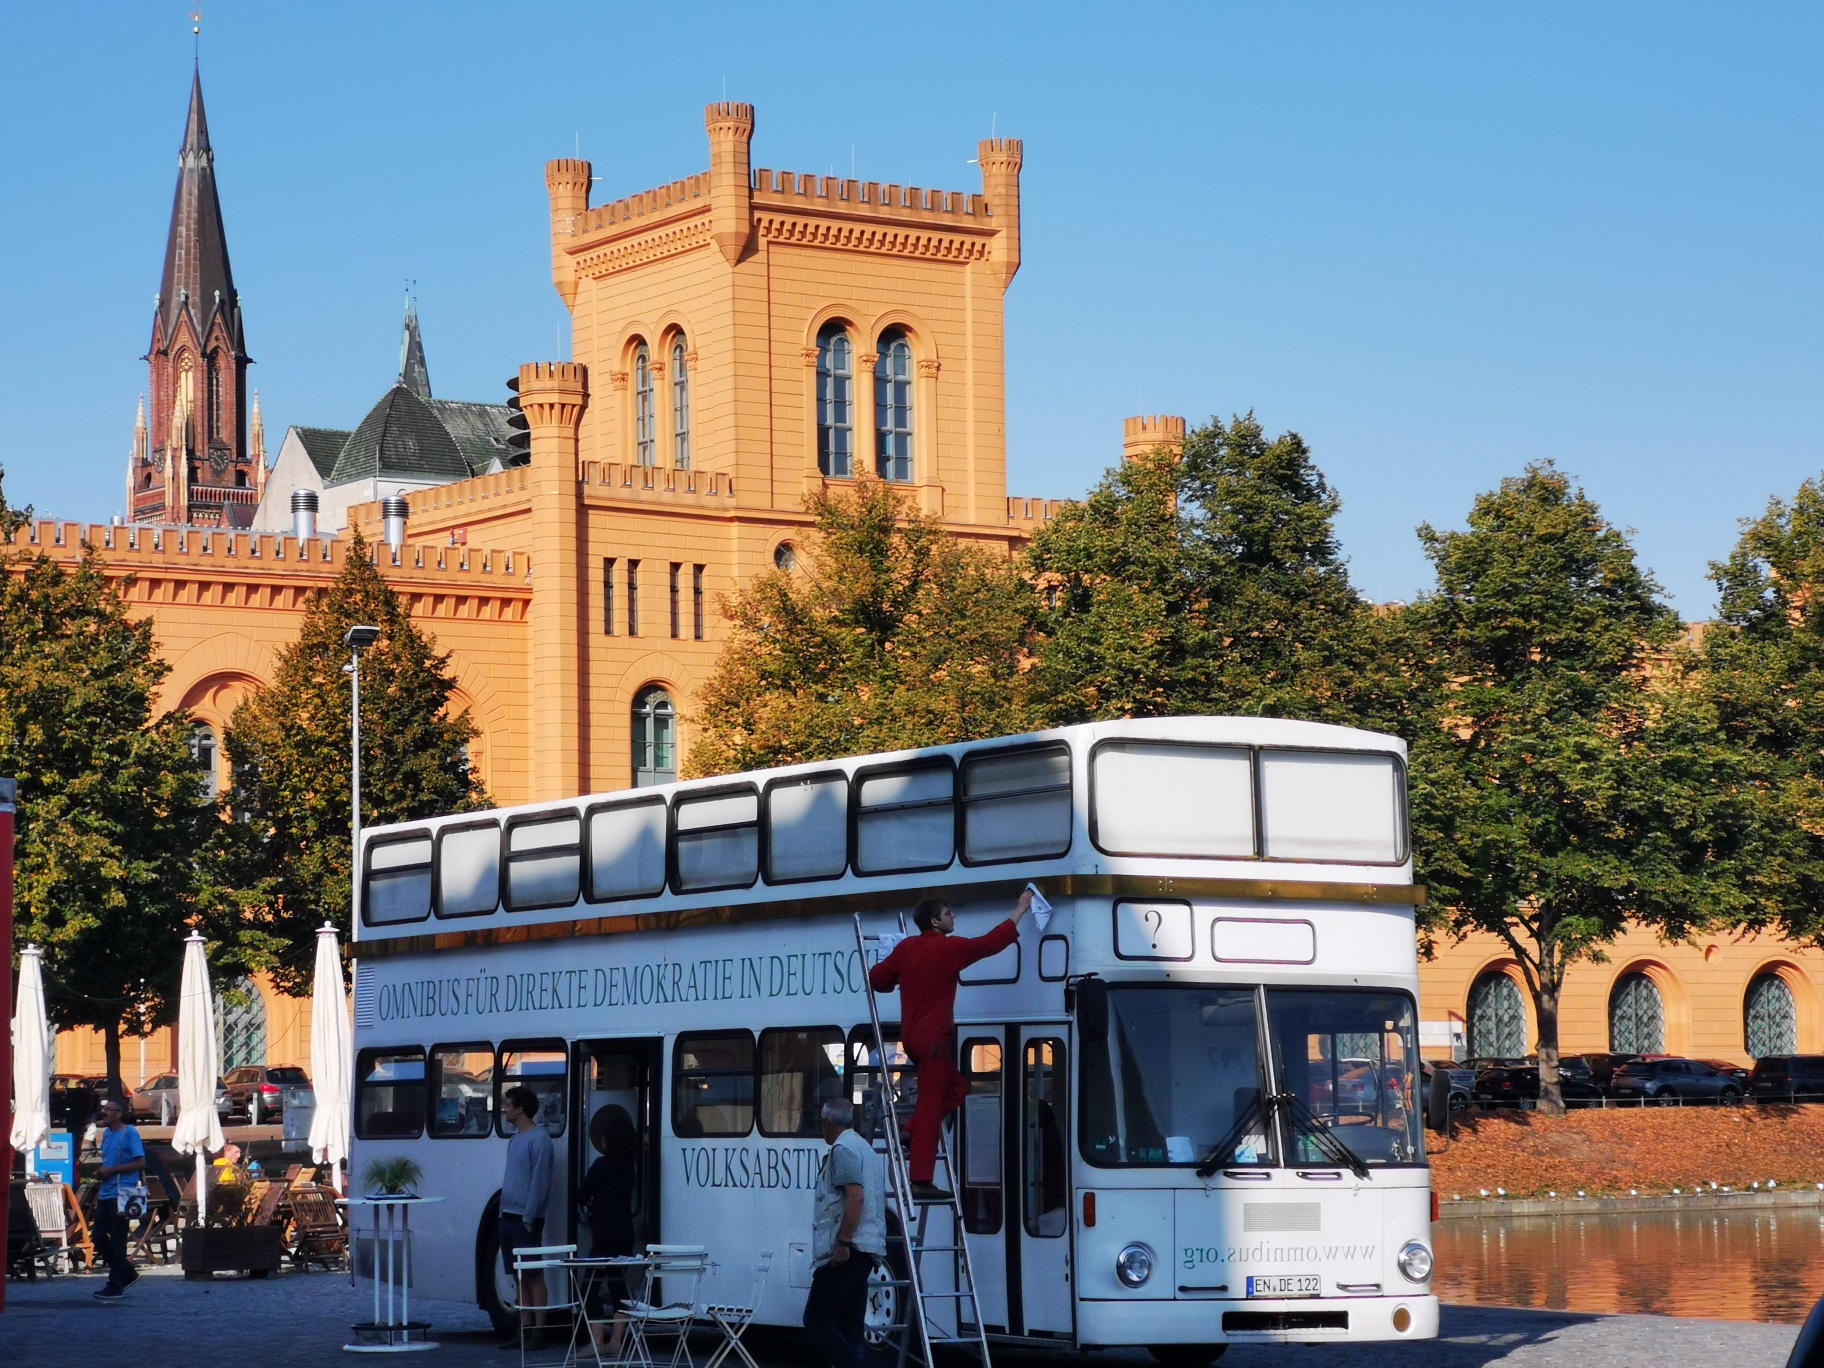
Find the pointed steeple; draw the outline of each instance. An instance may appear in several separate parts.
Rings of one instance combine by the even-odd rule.
[[[179,159],[179,172],[168,235],[159,304],[163,341],[172,340],[178,316],[187,307],[199,340],[207,338],[216,312],[223,312],[229,344],[238,353],[242,345],[239,303],[233,282],[220,203],[217,193],[199,70],[194,72],[187,122]]]
[[[414,297],[407,297],[401,349],[399,373],[397,383],[412,391],[419,398],[429,400],[432,396]]]

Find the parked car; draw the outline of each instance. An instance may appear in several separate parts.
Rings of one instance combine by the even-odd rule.
[[[1622,1066],[1640,1059],[1640,1055],[1629,1053],[1601,1052],[1580,1052],[1575,1055],[1563,1056],[1564,1059],[1580,1059],[1589,1069],[1593,1080],[1606,1096],[1611,1093],[1615,1071]]]
[[[1535,1106],[1539,1099],[1541,1086],[1538,1064],[1520,1064],[1485,1069],[1477,1078],[1471,1092],[1475,1100],[1496,1105]],[[1587,1105],[1602,1101],[1602,1090],[1596,1085],[1587,1064],[1573,1055],[1560,1061],[1559,1076],[1561,1094],[1567,1106]]]
[[[154,1078],[143,1086],[136,1095],[141,1117],[156,1123],[161,1122],[175,1124],[181,1110],[177,1073],[167,1073]],[[222,1079],[217,1079],[215,1105],[218,1118],[226,1120],[232,1108]]]
[[[1743,1095],[1742,1086],[1732,1074],[1724,1073],[1701,1061],[1679,1058],[1638,1059],[1617,1069],[1612,1084],[1612,1095],[1618,1100],[1631,1100],[1659,1105],[1675,1105],[1682,1101],[1715,1102],[1730,1105],[1740,1101]]]
[[[1824,1100],[1824,1055],[1789,1055],[1785,1056],[1766,1056],[1757,1061],[1751,1073],[1747,1094],[1759,1102],[1803,1103]]]
[[[1728,1060],[1712,1059],[1699,1060],[1721,1073],[1732,1076],[1745,1094],[1751,1079],[1751,1069]]]
[[[1429,1097],[1433,1073],[1441,1070],[1449,1076],[1449,1105],[1452,1112],[1467,1109],[1471,1104],[1473,1087],[1477,1076],[1474,1070],[1454,1061],[1445,1060],[1441,1061],[1421,1061],[1421,1072],[1425,1096]]]
[[[79,1138],[94,1113],[99,1097],[83,1077],[71,1074],[54,1074],[51,1079],[49,1110],[52,1129],[72,1132]]]
[[[130,1120],[139,1115],[138,1106],[133,1090],[122,1081],[110,1082],[108,1075],[94,1075],[84,1077],[82,1081],[90,1088],[99,1103],[101,1099],[112,1096],[118,1096],[123,1103],[127,1119]]]
[[[232,1112],[252,1119],[255,1096],[259,1101],[259,1115],[262,1121],[267,1119],[278,1120],[283,1114],[283,1090],[287,1088],[310,1087],[309,1080],[304,1070],[296,1066],[261,1066],[247,1065],[231,1070],[225,1076],[224,1083]]]

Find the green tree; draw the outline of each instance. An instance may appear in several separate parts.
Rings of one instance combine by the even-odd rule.
[[[687,770],[702,775],[1019,732],[1032,725],[1024,668],[1026,592],[1006,562],[950,536],[885,482],[863,477],[847,493],[818,492],[807,500],[816,533],[801,550],[799,568],[762,573],[722,606],[733,628],[698,704],[699,729]]]
[[[264,907],[257,927],[278,945],[273,978],[285,992],[308,992],[314,965],[316,929],[325,922],[349,930],[351,862],[351,700],[344,635],[351,625],[378,626],[381,637],[362,657],[362,808],[364,825],[398,822],[487,805],[465,749],[476,732],[466,712],[452,716],[448,710],[454,683],[445,653],[440,655],[381,576],[357,531],[337,580],[308,603],[298,640],[281,652],[272,682],[252,693],[236,710],[225,744],[234,772],[233,804],[244,818],[242,843],[248,883],[259,891]]]
[[[1434,930],[1494,933],[1513,951],[1535,1004],[1543,1108],[1560,1112],[1558,1010],[1565,971],[1580,958],[1595,959],[1631,920],[1678,939],[1700,926],[1740,919],[1748,909],[1740,875],[1758,840],[1754,759],[1721,736],[1713,710],[1689,684],[1673,645],[1681,627],[1623,533],[1605,523],[1597,506],[1548,462],[1476,499],[1464,532],[1419,531],[1437,575],[1437,589],[1400,614],[1410,671],[1430,684],[1414,726],[1411,789],[1419,877],[1430,886]]]
[[[1372,713],[1375,620],[1350,583],[1333,527],[1339,501],[1296,432],[1269,439],[1251,413],[1226,425],[1216,420],[1189,433],[1181,457],[1160,450],[1111,469],[1083,503],[1070,505],[1036,534],[1025,565],[1039,596],[1037,682],[1048,718],[1060,722],[1115,717],[1207,713],[1283,716],[1346,722],[1364,721]]]
[[[182,711],[153,716],[153,696],[169,669],[158,655],[149,620],[134,620],[93,548],[85,546],[74,569],[0,545],[0,772],[19,780],[16,861],[17,939],[44,947],[48,1006],[57,1025],[95,1027],[104,1037],[108,1075],[119,1079],[121,1035],[137,1035],[174,1018],[184,937],[193,925],[218,941],[218,959],[247,968],[236,932],[236,909],[212,857],[217,821],[188,746],[191,721]],[[0,490],[0,532],[9,538],[24,516],[9,509]]]

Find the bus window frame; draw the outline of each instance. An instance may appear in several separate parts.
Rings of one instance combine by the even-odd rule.
[[[476,1140],[491,1138],[495,1135],[497,1098],[492,1076],[499,1074],[500,1052],[493,1042],[479,1040],[432,1043],[425,1051],[426,1121],[424,1135],[433,1139]],[[436,1105],[441,1096],[441,1073],[434,1079],[433,1061],[443,1053],[457,1050],[479,1053],[485,1050],[491,1053],[494,1062],[490,1080],[490,1108],[485,1129],[477,1134],[438,1131]]]
[[[428,1130],[428,1055],[424,1045],[410,1044],[406,1045],[381,1045],[365,1047],[357,1053],[355,1064],[352,1126],[354,1138],[366,1141],[399,1141],[422,1138]],[[417,1113],[417,1128],[408,1134],[388,1135],[374,1135],[365,1133],[361,1100],[365,1090],[382,1085],[368,1082],[365,1076],[378,1056],[411,1057],[415,1054],[425,1073],[417,1082],[421,1092],[421,1103]],[[388,1115],[408,1115],[412,1113],[389,1112]]]
[[[855,790],[854,778],[846,771],[839,769],[827,769],[810,773],[772,779],[760,788],[760,874],[768,886],[777,886],[838,880],[847,876],[853,868],[854,847],[852,830],[846,818]],[[844,804],[845,813],[844,834],[845,845],[843,867],[834,874],[818,874],[791,878],[774,876],[771,867],[771,823],[770,798],[774,789],[823,781],[837,778],[845,785]]]
[[[920,759],[859,767],[851,774],[849,800],[849,870],[856,876],[869,878],[948,869],[957,862],[960,836],[960,806],[958,796],[957,767],[953,756],[939,755]],[[937,770],[947,771],[950,776],[951,851],[948,860],[936,863],[873,869],[863,868],[860,862],[860,827],[863,818],[889,813],[941,806],[941,800],[919,800],[863,807],[861,795],[867,781],[884,775],[905,774]]]
[[[499,909],[510,913],[527,912],[574,906],[584,895],[587,877],[583,867],[587,824],[581,813],[574,807],[561,807],[547,811],[519,814],[501,823],[501,849],[499,871]],[[577,862],[577,893],[575,897],[561,900],[523,903],[515,901],[511,895],[511,868],[516,860],[523,861],[573,848]],[[566,820],[575,820],[577,824],[577,839],[573,847],[547,846],[533,851],[513,852],[512,833],[519,828],[560,823]]]
[[[1147,859],[1176,859],[1252,861],[1261,859],[1262,839],[1259,794],[1258,747],[1250,744],[1174,740],[1140,736],[1113,736],[1099,739],[1091,746],[1088,757],[1088,833],[1093,846],[1100,853],[1116,857]],[[1103,846],[1100,835],[1097,784],[1097,760],[1102,749],[1116,746],[1139,746],[1170,747],[1182,750],[1236,752],[1246,754],[1249,763],[1250,821],[1252,854],[1206,855],[1115,849]]]
[[[1067,1237],[1072,1229],[1072,1157],[1070,1144],[1072,1091],[1070,1044],[1062,1034],[1055,1036],[1034,1034],[1020,1040],[1020,1167],[1019,1171],[1021,1224],[1027,1237],[1033,1239],[1057,1239]],[[1032,1065],[1029,1060],[1034,1048],[1040,1045],[1050,1046],[1054,1057],[1051,1064],[1038,1066],[1049,1070],[1056,1082],[1057,1098],[1053,1118],[1059,1144],[1058,1156],[1064,1192],[1063,1207],[1033,1209],[1029,1202],[1037,1178],[1046,1171],[1029,1172],[1027,1163],[1028,1107],[1035,1102],[1031,1090]],[[1035,1230],[1035,1224],[1046,1216],[1062,1211],[1061,1228],[1055,1231]]]
[[[758,786],[750,782],[676,793],[667,805],[667,844],[666,875],[668,888],[677,896],[689,896],[711,892],[751,889],[758,884],[764,859],[764,842],[761,828],[764,817]],[[753,797],[756,803],[754,820],[689,829],[684,835],[695,836],[750,829],[755,832],[756,852],[752,876],[744,881],[684,885],[680,878],[678,808],[743,795]]]
[[[646,796],[593,803],[582,809],[581,849],[582,853],[582,901],[591,905],[622,903],[661,897],[667,892],[671,857],[671,823],[670,806],[663,793]],[[657,886],[650,891],[598,896],[595,886],[593,861],[589,856],[591,823],[598,814],[639,806],[656,806],[664,811],[664,839],[666,848],[661,860],[661,871]]]
[[[437,921],[496,915],[503,908],[505,847],[502,827],[498,818],[478,818],[441,825],[434,833],[432,870],[432,910]],[[446,838],[466,832],[491,829],[496,836],[495,879],[495,898],[492,906],[484,910],[454,913],[446,912],[443,906],[443,849]]]
[[[997,1133],[995,1139],[998,1173],[993,1184],[971,1183],[966,1176],[970,1121],[967,1098],[958,1116],[957,1137],[957,1196],[962,1207],[965,1232],[977,1235],[1000,1235],[1006,1226],[1005,1196],[1008,1128],[1007,1123],[1007,1079],[1005,1039],[1000,1035],[975,1034],[958,1040],[958,1072],[972,1088],[976,1079],[991,1076],[968,1067],[972,1047],[991,1046],[998,1052],[1000,1066],[993,1075],[997,1080]],[[993,1213],[991,1226],[987,1216],[981,1213],[989,1210]]]
[[[754,1129],[760,1136],[771,1139],[802,1139],[820,1136],[820,1129],[805,1132],[768,1130],[764,1123],[763,1090],[766,1071],[764,1067],[765,1045],[768,1035],[803,1034],[834,1036],[841,1050],[843,1066],[847,1063],[848,1037],[842,1026],[832,1023],[823,1025],[797,1025],[764,1027],[755,1033],[754,1073],[755,1083],[754,1109],[755,1113]],[[846,1095],[845,1070],[839,1066],[836,1076]]]
[[[758,1124],[759,1108],[758,1042],[754,1031],[743,1026],[678,1032],[673,1038],[670,1053],[669,1105],[667,1111],[673,1137],[684,1139],[740,1139],[753,1135]],[[681,1054],[686,1041],[722,1039],[732,1039],[745,1036],[750,1050],[749,1078],[753,1091],[747,1128],[739,1131],[716,1131],[700,1130],[693,1134],[679,1134],[679,1082],[684,1077],[705,1075],[705,1070],[683,1070],[681,1063]],[[738,1070],[725,1070],[713,1075],[719,1077],[738,1077]]]
[[[1391,751],[1359,750],[1334,747],[1295,746],[1279,744],[1258,744],[1251,748],[1255,751],[1254,774],[1254,812],[1257,858],[1264,862],[1279,863],[1350,865],[1373,868],[1399,868],[1412,858],[1410,824],[1410,798],[1408,782],[1408,769],[1405,758]],[[1260,758],[1267,752],[1376,757],[1391,762],[1394,773],[1396,817],[1398,833],[1397,858],[1389,861],[1375,861],[1276,856],[1266,854],[1266,818],[1263,786],[1265,770]]]
[[[380,928],[414,924],[431,919],[437,900],[436,831],[421,827],[411,831],[392,833],[370,839],[362,851],[362,919],[364,925]],[[370,896],[373,873],[373,858],[376,851],[390,846],[414,843],[425,840],[430,845],[430,854],[425,866],[430,886],[423,915],[380,921],[373,921],[370,916],[372,901]],[[393,869],[420,868],[415,866],[394,866]]]
[[[564,1068],[562,1094],[566,1101],[565,1125],[553,1135],[543,1120],[534,1117],[534,1123],[544,1129],[553,1140],[561,1138],[568,1129],[568,1102],[571,1079],[570,1043],[561,1037],[504,1038],[496,1047],[493,1087],[493,1134],[510,1139],[512,1132],[502,1129],[505,1123],[502,1101],[506,1089],[536,1075],[514,1074],[512,1084],[507,1079],[505,1060],[509,1053],[543,1052],[556,1054],[562,1059]]]
[[[1074,811],[1071,807],[1075,791],[1074,758],[1068,742],[1059,742],[985,747],[965,753],[957,765],[953,799],[957,813],[957,834],[954,846],[953,861],[970,868],[1064,858],[1069,854],[1074,842]],[[1064,794],[1068,812],[1062,849],[1029,854],[972,859],[968,855],[968,813],[971,805],[1060,792]],[[1064,784],[969,797],[965,791],[968,771],[972,765],[1018,754],[1048,753],[1061,753],[1066,762]]]

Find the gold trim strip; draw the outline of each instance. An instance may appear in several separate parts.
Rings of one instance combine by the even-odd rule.
[[[817,897],[705,907],[659,913],[621,912],[557,921],[463,931],[442,931],[356,943],[352,949],[359,958],[657,931],[905,909],[919,897],[903,888]],[[1426,902],[1424,885],[1116,875],[1070,875],[1034,881],[1048,896],[1234,899],[1268,902],[1333,902],[1412,907]],[[931,890],[957,901],[1016,897],[1027,881],[1009,879],[935,886]]]

